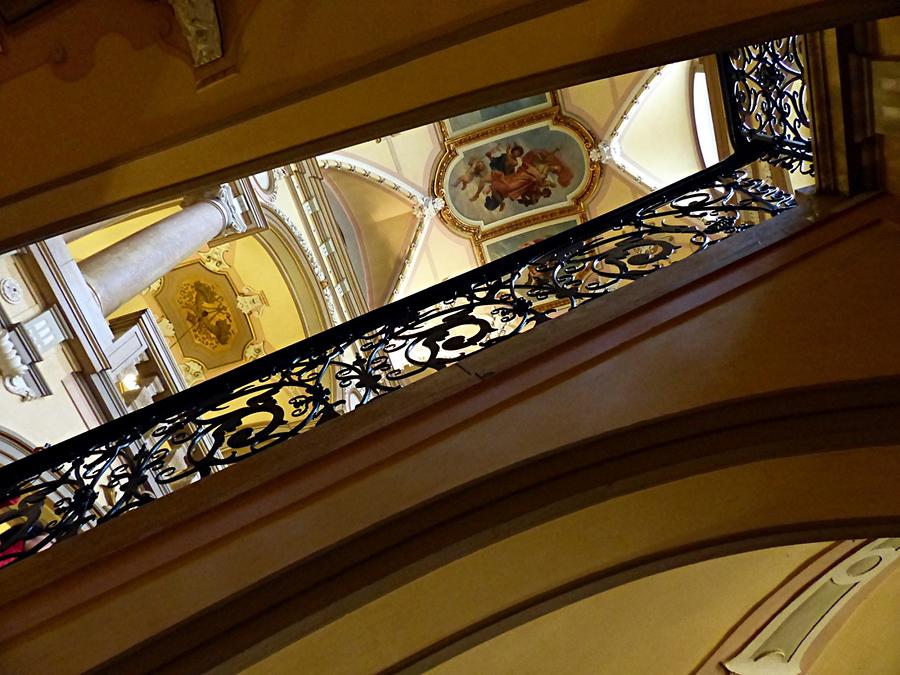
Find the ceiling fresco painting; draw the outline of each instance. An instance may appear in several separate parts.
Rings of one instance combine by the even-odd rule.
[[[438,125],[443,136],[444,151],[435,168],[434,195],[444,204],[439,214],[442,222],[471,238],[481,262],[485,262],[518,248],[518,238],[506,241],[505,236],[527,228],[533,235],[522,240],[532,241],[562,230],[559,223],[566,222],[568,227],[586,220],[586,205],[599,186],[601,171],[594,136],[581,122],[565,112],[556,92],[536,97],[530,97],[445,120]],[[553,227],[535,230],[534,225],[553,223]]]
[[[391,275],[400,270],[391,298],[400,297],[516,251],[640,198],[659,185],[658,176],[673,179],[699,170],[692,101],[688,96],[696,63],[685,62],[599,80],[490,106],[332,153],[319,161],[343,211],[359,232],[360,247],[381,260],[391,261]],[[371,213],[390,199],[369,189],[372,199],[360,197],[339,174],[348,170],[363,181],[379,187],[415,184],[425,208],[405,206],[416,219],[416,233],[410,241],[397,239],[385,245],[379,229],[371,225]],[[659,132],[672,126],[677,121],[675,132]],[[390,232],[400,227],[391,223]]]
[[[483,229],[500,222],[536,210],[571,203],[572,197],[584,183],[588,161],[582,144],[572,135],[545,124],[535,128],[514,131],[505,136],[494,137],[463,150],[459,158],[450,165],[444,198],[456,217],[468,224],[481,225]]]
[[[177,355],[203,365],[204,370],[212,370],[243,360],[245,348],[255,340],[251,317],[241,310],[241,296],[227,274],[212,271],[199,262],[191,262],[168,273],[152,295],[151,307],[157,304],[159,314],[171,323],[171,347]]]

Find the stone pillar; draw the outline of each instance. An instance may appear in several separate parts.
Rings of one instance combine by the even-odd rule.
[[[181,211],[155,223],[80,262],[79,267],[98,302],[104,316],[108,316],[126,302],[137,295],[154,281],[167,273],[220,233],[226,227],[241,222],[235,217],[230,198],[230,190],[223,190],[214,197],[207,197],[186,206]]]

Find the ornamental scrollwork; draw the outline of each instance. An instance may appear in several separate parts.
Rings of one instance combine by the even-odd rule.
[[[793,36],[767,42],[752,44],[730,52],[720,59],[730,100],[737,113],[733,122],[735,132],[746,140],[763,139],[776,142],[779,150],[766,159],[772,163],[813,176],[811,119],[809,113],[809,99],[801,37]]]

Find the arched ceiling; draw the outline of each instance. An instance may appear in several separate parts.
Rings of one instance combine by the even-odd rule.
[[[702,169],[703,165],[698,149],[692,101],[692,62],[681,62],[666,66],[651,82],[639,105],[628,111],[628,118],[623,121],[619,142],[623,158],[646,178],[646,182],[654,188],[662,187]]]
[[[419,219],[413,211],[414,205],[410,200],[395,191],[360,176],[340,171],[328,170],[325,175],[338,198],[338,207],[348,214],[355,229],[365,267],[366,286],[368,291],[370,306],[376,307],[386,303],[389,299],[415,234]]]
[[[631,675],[689,674],[700,666],[717,645],[757,604],[829,545],[825,544],[803,544],[743,553],[689,565],[637,580],[557,609],[475,646],[427,671],[439,675],[468,675],[472,673],[543,675],[549,673]],[[385,664],[380,659],[392,650],[391,630],[413,632],[416,621],[428,624],[427,615],[442,611],[441,596],[470,593],[471,589],[447,585],[429,595],[427,602],[402,606],[385,602],[362,616],[349,616],[244,671],[249,675],[278,675],[308,670],[335,675],[381,672]],[[503,570],[483,570],[493,584],[505,584]],[[485,582],[473,576],[468,583],[474,588]],[[531,566],[540,562],[526,557],[522,563]]]

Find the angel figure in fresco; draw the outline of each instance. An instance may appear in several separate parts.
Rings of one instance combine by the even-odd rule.
[[[487,167],[484,161],[474,156],[468,161],[467,166],[463,174],[454,181],[453,185],[461,190],[465,190],[470,183],[477,179],[481,180],[487,173]]]
[[[552,195],[552,188],[558,185],[564,187],[570,184],[574,176],[573,172],[559,156],[559,147],[553,150],[535,149],[523,154],[520,162],[513,173],[507,174],[498,170],[492,170],[490,177],[490,192],[485,199],[484,206],[489,210],[503,211],[507,199],[515,201],[525,206],[531,206]]]
[[[490,182],[492,172],[498,172],[508,176],[516,172],[521,163],[521,159],[524,154],[524,149],[518,144],[507,145],[505,149],[499,144],[484,155],[488,161],[487,167],[490,171],[484,170],[478,175],[479,179],[475,193],[470,197],[470,201],[476,201]],[[473,159],[468,163],[477,162],[481,167],[485,167],[483,160]]]
[[[492,171],[499,171],[506,175],[511,175],[517,170],[521,163],[521,159],[524,154],[524,149],[518,144],[507,145],[505,151],[500,144],[486,154],[489,161],[489,166]]]

